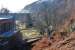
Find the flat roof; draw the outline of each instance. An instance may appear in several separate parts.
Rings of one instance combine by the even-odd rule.
[[[1,17],[0,15],[0,20],[7,19],[12,19],[14,17],[12,16],[8,16],[2,15]]]

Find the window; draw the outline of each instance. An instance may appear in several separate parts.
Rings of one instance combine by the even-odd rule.
[[[0,34],[2,34],[2,33],[14,30],[14,28],[15,28],[13,23],[2,23],[4,24],[0,24]]]

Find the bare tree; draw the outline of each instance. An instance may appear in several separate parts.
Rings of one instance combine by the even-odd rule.
[[[10,11],[6,8],[2,8],[0,11],[0,13],[8,14]]]

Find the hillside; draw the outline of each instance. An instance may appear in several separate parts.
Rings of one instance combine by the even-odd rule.
[[[36,42],[36,43],[32,44],[33,46],[32,50],[75,50],[75,14],[74,13],[75,13],[75,4],[74,3],[75,3],[75,1],[74,0],[61,0],[60,2],[59,0],[56,0],[55,3],[58,3],[60,6],[58,7],[58,6],[56,6],[58,8],[54,9],[55,10],[55,12],[57,12],[57,13],[55,13],[57,18],[55,18],[56,24],[57,24],[57,29],[51,35],[50,38],[47,36],[42,37],[39,41]],[[65,1],[62,3],[62,1]],[[63,6],[66,6],[66,7],[63,7]],[[52,20],[53,23],[55,24]],[[60,4],[61,2],[62,4]],[[56,5],[57,5],[57,4]],[[53,14],[54,14],[54,13]],[[63,15],[64,15],[64,16]],[[56,20],[57,19],[57,20]],[[58,22],[57,22],[58,21]],[[63,21],[63,22],[62,21]],[[58,23],[58,24],[57,23]]]
[[[60,0],[62,1],[58,0],[53,1],[51,0],[39,0],[31,4],[26,6],[25,8],[24,6],[23,12],[25,10],[29,10],[31,13],[32,11],[31,16],[33,25],[38,29],[38,28],[43,27],[42,29],[46,29],[48,27],[53,26],[53,27],[55,30],[58,29],[58,26],[63,25],[65,21],[66,20],[71,17],[70,16],[70,14],[73,12],[71,10],[74,5],[73,6],[73,1],[69,0],[65,1],[67,0]],[[70,4],[69,5],[69,3],[70,3]]]

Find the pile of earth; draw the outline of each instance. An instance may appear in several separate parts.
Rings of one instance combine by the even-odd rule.
[[[50,38],[46,36],[45,36],[35,43],[31,45],[33,45],[33,46],[32,50],[75,50],[75,32],[68,33],[64,32],[54,32]]]

